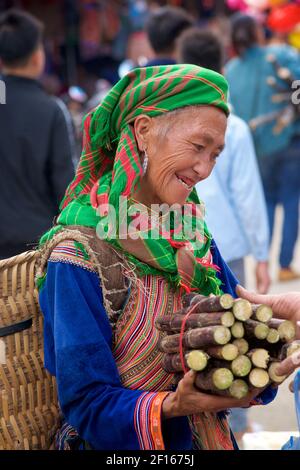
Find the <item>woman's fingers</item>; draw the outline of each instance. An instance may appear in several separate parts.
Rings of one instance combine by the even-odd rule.
[[[300,366],[300,351],[297,351],[294,353],[279,364],[276,368],[276,374],[281,375],[288,375],[290,374]]]

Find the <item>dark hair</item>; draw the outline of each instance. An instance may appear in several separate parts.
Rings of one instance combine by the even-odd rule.
[[[0,15],[0,57],[5,65],[14,67],[25,66],[33,52],[34,52],[42,41],[43,27],[42,23],[37,19],[31,15],[20,10],[15,9],[11,9]]]
[[[231,39],[233,48],[236,53],[240,56],[249,48],[254,45],[258,43],[258,25],[255,19],[251,16],[239,13],[233,15],[231,21]]]
[[[151,46],[156,53],[172,53],[175,47],[175,42],[177,38],[182,32],[185,29],[189,27],[193,24],[193,20],[191,16],[181,8],[176,7],[166,6],[157,9],[150,15],[146,25],[146,30]]]
[[[179,60],[183,63],[198,65],[215,71],[221,73],[223,62],[223,52],[221,43],[215,34],[208,30],[192,27],[183,32],[178,41]]]

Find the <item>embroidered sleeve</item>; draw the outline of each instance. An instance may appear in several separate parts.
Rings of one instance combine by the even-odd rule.
[[[96,269],[92,262],[90,261],[89,256],[82,244],[77,242],[73,240],[65,240],[54,248],[48,261],[54,262],[58,262],[65,263],[80,267],[87,270],[92,272],[96,272]]]
[[[136,408],[135,406],[134,421],[135,428],[138,438],[141,451],[142,450],[165,450],[162,432],[161,420],[162,404],[169,392],[148,393],[144,392],[137,401]]]

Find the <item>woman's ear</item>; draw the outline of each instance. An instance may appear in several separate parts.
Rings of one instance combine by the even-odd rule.
[[[134,124],[134,130],[137,143],[139,151],[143,151],[147,149],[152,125],[152,118],[146,115],[140,115],[135,119]]]

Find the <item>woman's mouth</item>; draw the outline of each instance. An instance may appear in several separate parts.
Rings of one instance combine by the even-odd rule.
[[[187,177],[182,175],[177,175],[175,172],[175,175],[178,181],[189,191],[193,188],[194,184],[194,181]]]

